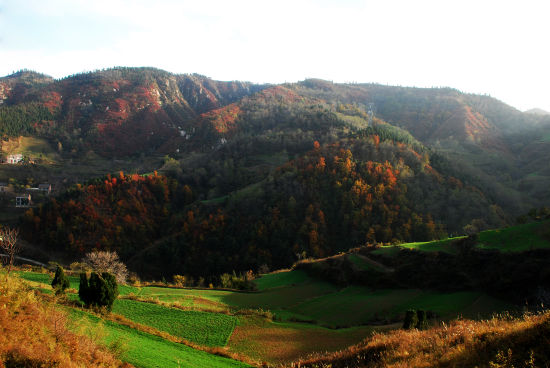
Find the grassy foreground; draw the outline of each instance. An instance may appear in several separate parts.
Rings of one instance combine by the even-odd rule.
[[[519,318],[512,318],[506,315],[483,321],[460,320],[424,331],[414,330],[409,331],[399,330],[383,334],[378,334],[356,345],[335,353],[314,356],[294,363],[292,367],[310,368],[319,367],[341,368],[348,367],[487,367],[495,368],[514,367],[548,367],[550,363],[550,351],[548,347],[550,332],[550,312],[536,315],[525,315]]]
[[[475,318],[508,309],[509,305],[479,292],[472,291],[446,293],[414,289],[390,289],[374,290],[360,286],[339,286],[311,277],[303,269],[266,274],[255,280],[260,292],[240,292],[228,290],[121,286],[121,297],[114,302],[113,316],[120,315],[124,320],[111,319],[103,323],[106,334],[105,342],[122,341],[125,348],[124,360],[142,367],[169,366],[186,366],[187,356],[206,366],[216,364],[245,364],[228,359],[206,363],[211,355],[204,351],[195,357],[196,349],[175,343],[178,339],[210,349],[225,349],[229,353],[252,361],[287,365],[308,355],[320,352],[336,352],[370,337],[373,333],[399,328],[405,311],[412,308],[433,311],[440,319],[451,320],[460,315]],[[46,291],[52,275],[25,272],[20,275]],[[359,268],[374,267],[362,257],[350,260]],[[76,290],[78,279],[71,277],[71,286]],[[134,329],[132,323],[147,327]],[[87,317],[98,325],[97,317]],[[163,334],[173,337],[166,341]]]
[[[67,318],[67,314],[57,305],[41,298],[16,276],[7,277],[4,271],[0,267],[0,367],[95,367],[122,367],[127,366],[111,351],[91,336],[86,336],[75,332]]]

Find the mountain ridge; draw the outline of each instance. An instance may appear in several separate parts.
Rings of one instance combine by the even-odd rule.
[[[60,252],[74,255],[94,248],[117,249],[125,260],[132,259],[131,269],[152,277],[178,272],[183,267],[197,278],[203,271],[212,277],[235,268],[242,270],[267,265],[283,268],[295,262],[298,253],[321,257],[368,242],[379,243],[420,240],[510,224],[514,218],[550,201],[550,164],[543,159],[550,150],[550,127],[544,124],[544,118],[525,114],[491,97],[467,94],[453,89],[422,89],[371,84],[351,85],[312,79],[278,85],[256,85],[244,82],[220,82],[198,75],[177,75],[153,68],[115,68],[54,80],[32,73],[11,78],[9,83],[22,85],[19,93],[12,88],[0,108],[0,131],[5,139],[29,135],[56,147],[57,168],[37,164],[46,175],[66,176],[58,183],[60,197],[46,200],[23,217],[27,238]],[[35,165],[21,166],[17,175],[32,184]],[[13,182],[8,164],[0,170],[1,182]],[[143,182],[139,174],[155,175],[154,171],[167,176]],[[134,168],[124,175],[121,163]],[[97,165],[94,170],[86,169],[89,162]]]

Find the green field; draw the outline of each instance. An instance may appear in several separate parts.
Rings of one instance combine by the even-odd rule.
[[[354,265],[356,267],[360,270],[366,270],[375,269],[372,265],[362,258],[355,254],[351,254],[347,256],[349,257],[348,258]]]
[[[260,292],[242,292],[226,290],[158,287],[142,287],[120,286],[121,294],[132,294],[132,299],[125,297],[116,299],[112,312],[137,323],[205,347],[223,347],[229,351],[272,364],[286,364],[302,356],[320,351],[335,351],[356,343],[371,335],[374,331],[400,328],[405,310],[421,309],[435,313],[439,319],[448,320],[460,316],[476,318],[489,316],[493,313],[513,309],[511,305],[478,292],[469,291],[448,293],[411,289],[391,289],[375,290],[359,286],[342,287],[308,276],[303,269],[266,274],[254,281]],[[128,349],[122,358],[138,367],[160,367],[181,366],[242,366],[241,363],[222,359],[211,361],[212,356],[162,339],[110,321],[105,321],[106,342],[122,341]],[[50,289],[51,275],[27,272],[20,275],[25,279],[37,283],[39,288]],[[371,263],[356,254],[346,255],[357,268],[374,267]],[[71,287],[78,288],[78,279],[72,276]],[[133,300],[133,298],[156,301],[162,305]],[[70,294],[68,298],[77,299],[77,294]],[[266,310],[271,311],[274,318],[270,319]],[[172,303],[180,308],[169,307]]]
[[[190,310],[182,310],[154,304],[119,298],[115,303],[112,311],[138,323],[151,326],[155,328],[200,344],[211,346],[224,346],[236,323],[236,317],[224,314],[207,312],[247,309],[268,310],[272,312],[277,320],[285,321],[292,320],[315,322],[333,328],[367,324],[373,321],[392,321],[398,319],[409,308],[421,308],[435,312],[440,318],[451,319],[459,315],[475,317],[512,308],[511,305],[490,297],[480,292],[466,292],[442,293],[410,289],[393,289],[373,290],[366,287],[352,286],[341,288],[333,284],[309,277],[304,271],[296,270],[267,274],[255,281],[261,292],[242,292],[223,290],[150,287],[137,288],[129,286],[120,286],[121,290],[135,294],[140,298],[156,300],[167,303],[174,303]],[[23,273],[23,279],[49,284],[51,277],[46,274]],[[203,322],[216,325],[219,331],[215,333],[207,328],[203,331],[194,331],[202,328]],[[78,288],[73,284],[77,278],[72,278],[70,286]]]
[[[280,272],[263,275],[263,276],[255,280],[255,283],[258,289],[258,290],[262,291],[268,289],[284,286],[288,286],[297,284],[305,282],[309,277],[305,271],[299,270],[295,270],[288,272]]]
[[[365,287],[351,286],[345,288],[338,292],[329,294],[308,300],[289,308],[289,316],[295,313],[297,318],[306,316],[323,325],[334,327],[343,327],[368,324],[374,321],[389,323],[393,321],[400,321],[406,310],[411,309],[421,309],[435,312],[440,318],[451,319],[459,315],[474,317],[481,315],[490,314],[495,310],[507,310],[513,306],[497,300],[479,292],[466,292],[442,293],[410,289],[394,289],[372,290]],[[486,308],[487,304],[492,308]],[[334,313],[337,309],[338,313]]]
[[[243,292],[222,290],[196,289],[184,289],[149,287],[144,287],[138,295],[141,297],[149,297],[167,302],[177,302],[183,305],[190,305],[194,301],[208,301],[212,304],[217,305],[227,305],[235,309],[244,308],[261,308],[270,310],[284,307],[295,304],[310,298],[332,292],[337,291],[338,287],[330,283],[313,279],[304,275],[300,276],[301,271],[295,274],[293,270],[290,276],[285,273],[273,274],[264,276],[256,281],[261,285],[263,284],[262,278],[267,277],[267,284],[272,283],[273,287],[262,286],[265,289],[261,292]],[[284,278],[296,281],[300,280],[299,283],[284,284]],[[270,275],[278,275],[273,277]]]
[[[123,360],[141,368],[167,368],[172,367],[177,368],[190,367],[188,368],[231,367],[249,367],[244,363],[190,348],[188,346],[171,342],[159,337],[149,334],[109,321],[105,321],[88,313],[72,309],[70,313],[73,320],[77,326],[87,322],[95,326],[100,326],[100,331],[103,330],[103,342],[108,345],[115,343],[121,345],[124,352],[122,356]]]
[[[53,164],[60,160],[60,158],[56,151],[54,150],[49,142],[44,139],[32,137],[28,137],[20,136],[20,137],[11,139],[2,143],[2,150],[7,154],[13,154],[20,153],[28,157],[35,159],[41,159],[46,164]]]
[[[191,311],[186,311],[154,304],[124,299],[117,299],[113,306],[113,313],[119,314],[137,323],[147,325],[170,334],[204,346],[225,346],[237,322],[237,317],[218,313]]]
[[[18,275],[25,280],[43,284],[50,285],[53,279],[53,274],[46,273],[26,272],[18,272]],[[119,295],[126,295],[132,293],[138,293],[139,289],[135,287],[128,285],[118,285]],[[79,277],[75,276],[68,276],[70,283],[70,288],[78,290],[79,286]]]
[[[520,252],[535,249],[550,248],[550,221],[545,221],[519,225],[502,229],[482,231],[478,235],[476,247],[480,249],[493,249],[505,252]],[[456,255],[457,251],[452,242],[465,237],[456,237],[442,240],[438,240],[426,242],[421,242],[407,243],[396,245],[383,246],[373,251],[374,254],[393,256],[403,248],[429,252],[438,251]]]
[[[480,232],[478,238],[478,247],[481,249],[496,249],[505,252],[520,252],[535,249],[550,248],[550,240],[547,236],[549,235],[550,221],[538,222],[525,224],[507,228],[495,230],[491,230]],[[546,237],[543,234],[546,233]]]
[[[396,245],[383,246],[373,251],[374,254],[377,254],[391,256],[393,255],[401,249],[405,248],[408,249],[412,249],[427,252],[433,252],[437,251],[452,254],[457,254],[457,249],[453,245],[453,241],[460,239],[465,237],[455,237],[442,240],[437,240],[425,242],[419,242],[407,243]]]

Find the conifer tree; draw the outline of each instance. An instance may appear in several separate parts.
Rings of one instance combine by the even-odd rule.
[[[404,322],[403,327],[403,329],[413,329],[417,325],[418,319],[417,314],[415,310],[408,310],[406,313]]]
[[[51,285],[54,290],[56,295],[62,294],[64,293],[66,289],[70,287],[70,282],[68,278],[65,274],[63,268],[59,266],[57,266],[55,274]]]
[[[118,287],[115,276],[104,271],[100,276],[97,272],[92,272],[89,279],[85,273],[80,274],[80,281],[79,296],[82,302],[87,306],[100,307],[104,307],[111,312],[112,306],[118,295]]]

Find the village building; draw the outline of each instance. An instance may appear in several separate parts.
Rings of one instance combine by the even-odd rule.
[[[23,161],[23,155],[21,154],[9,154],[7,158],[7,163],[10,164],[15,164],[19,163]]]
[[[0,183],[0,193],[4,192],[8,192],[9,191],[9,187],[7,183],[1,182]]]
[[[32,201],[31,196],[29,193],[28,195],[18,196],[16,198],[16,207],[29,207],[32,205]]]
[[[38,189],[39,190],[43,192],[48,195],[50,194],[52,189],[52,185],[51,184],[43,183],[44,184],[39,184]]]

